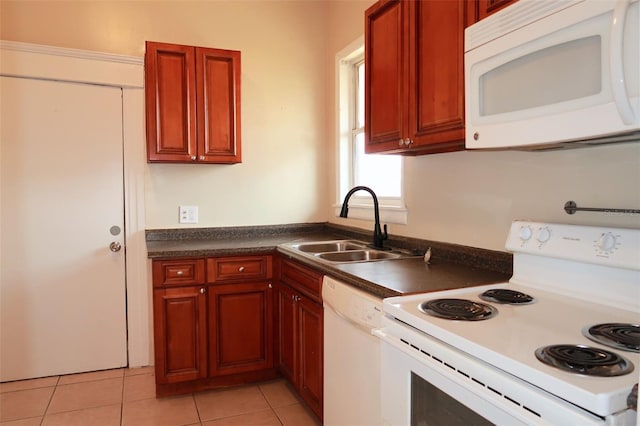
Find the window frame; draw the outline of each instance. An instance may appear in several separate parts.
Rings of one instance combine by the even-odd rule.
[[[355,138],[358,133],[364,134],[364,122],[362,127],[356,127],[358,112],[356,108],[356,103],[358,78],[355,66],[364,62],[364,38],[360,37],[336,54],[336,125],[337,139],[336,162],[337,166],[336,201],[333,207],[335,216],[339,216],[344,196],[354,185],[354,174],[356,167]],[[405,203],[404,167],[405,159],[401,156],[400,175],[400,197],[378,197],[381,221],[389,223],[406,224],[408,212]],[[349,218],[373,220],[373,200],[370,194],[362,191],[354,193],[349,202]]]

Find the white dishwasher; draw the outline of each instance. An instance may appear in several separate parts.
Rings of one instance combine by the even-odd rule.
[[[371,330],[379,327],[382,314],[382,300],[376,297],[329,277],[325,276],[323,281],[322,294],[324,309],[324,382],[323,395],[324,401],[323,420],[324,426],[372,426],[381,424],[380,397],[380,340],[371,334]]]

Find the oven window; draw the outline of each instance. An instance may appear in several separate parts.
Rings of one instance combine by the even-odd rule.
[[[478,426],[493,425],[493,424],[451,397],[447,394],[426,381],[421,377],[412,372],[411,375],[411,426]]]

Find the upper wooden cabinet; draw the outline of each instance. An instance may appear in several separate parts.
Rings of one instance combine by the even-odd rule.
[[[518,0],[477,0],[478,6],[478,18],[483,19],[488,16],[502,9],[507,6],[516,2]]]
[[[146,117],[147,125],[147,156],[149,162],[216,163],[241,163],[241,116],[240,112],[241,66],[241,55],[239,51],[205,48],[153,42],[146,42],[145,67]]]
[[[474,21],[474,5],[465,0],[431,0],[427,1],[389,0],[380,0],[365,12],[365,136],[367,153],[400,153],[412,155],[464,150],[464,28]]]

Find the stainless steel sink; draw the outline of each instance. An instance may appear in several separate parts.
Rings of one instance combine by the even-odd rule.
[[[337,252],[316,253],[315,256],[322,259],[334,262],[357,262],[378,260],[387,259],[393,259],[402,257],[400,254],[396,253],[382,251],[371,249],[359,250]]]
[[[367,262],[412,257],[413,255],[404,251],[394,250],[380,250],[370,247],[367,243],[355,240],[335,240],[333,241],[322,241],[284,244],[283,246],[289,249],[311,258],[328,263],[342,263]]]
[[[347,240],[345,241],[339,241],[319,242],[295,244],[291,247],[303,252],[310,253],[341,252],[355,250],[361,250],[367,247],[363,244],[355,243],[352,241]]]

